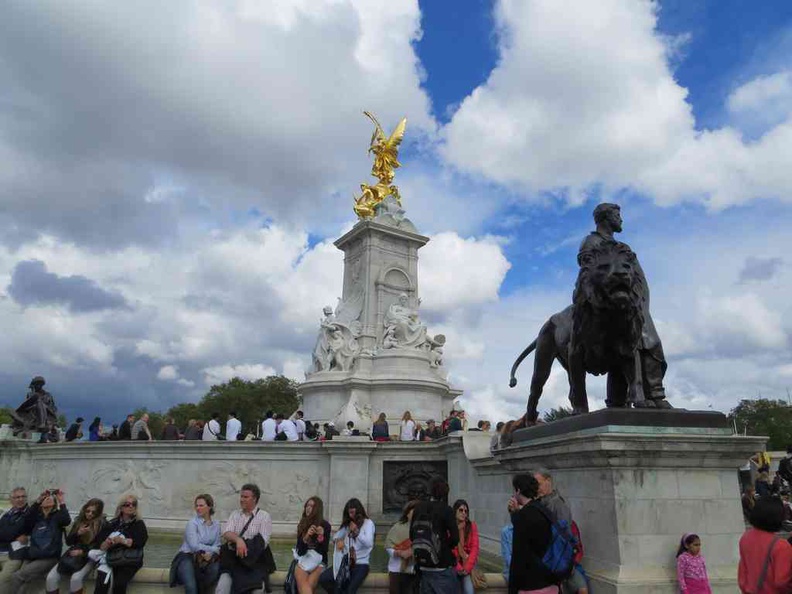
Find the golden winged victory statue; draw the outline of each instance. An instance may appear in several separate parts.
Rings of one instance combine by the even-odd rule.
[[[353,209],[360,219],[369,219],[375,216],[375,207],[388,196],[393,196],[399,205],[401,205],[400,195],[397,186],[392,184],[395,174],[395,169],[399,168],[400,164],[397,159],[399,146],[403,139],[407,121],[404,117],[398,124],[389,137],[386,137],[385,132],[375,117],[368,111],[363,112],[375,125],[375,129],[372,135],[368,152],[374,154],[374,161],[371,174],[379,180],[375,185],[361,184],[362,194],[354,199],[355,203]]]

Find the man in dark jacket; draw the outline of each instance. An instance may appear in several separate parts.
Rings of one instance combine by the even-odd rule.
[[[132,425],[135,421],[135,417],[133,414],[129,414],[124,422],[120,426],[118,432],[118,440],[132,440],[132,431],[131,433]]]
[[[178,428],[175,424],[174,418],[170,417],[167,420],[166,424],[163,428],[161,440],[166,441],[170,441],[179,440],[180,436]]]
[[[421,574],[420,587],[420,594],[458,594],[460,590],[460,582],[455,572],[456,560],[452,552],[459,542],[459,534],[454,512],[447,502],[449,487],[444,479],[435,479],[431,486],[430,500],[419,503],[414,510],[410,528],[410,535],[415,563]]]
[[[556,584],[559,582],[544,565],[542,560],[551,542],[552,534],[551,524],[548,519],[549,511],[541,509],[538,495],[539,485],[533,475],[521,474],[513,477],[514,497],[521,508],[512,514],[511,519],[513,530],[512,554],[508,582],[510,594],[525,590],[539,590]]]
[[[74,441],[82,436],[81,426],[84,421],[83,417],[78,417],[74,423],[69,427],[65,434],[64,441],[69,442]]]
[[[339,436],[340,434],[336,428],[334,422],[330,421],[330,422],[324,424],[324,434],[325,440],[331,440],[335,436]]]
[[[12,490],[10,496],[10,509],[0,516],[0,592],[9,591],[11,577],[13,573],[19,569],[22,564],[22,559],[13,559],[15,551],[12,550],[28,543],[30,509],[27,503],[27,497],[26,490],[20,486]],[[13,547],[11,543],[17,543]]]
[[[426,421],[425,437],[431,440],[439,439],[442,435],[440,428],[436,424],[435,419],[430,419]]]

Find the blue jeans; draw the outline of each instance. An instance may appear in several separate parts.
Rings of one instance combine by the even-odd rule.
[[[358,589],[362,584],[369,572],[369,564],[356,564],[350,572],[350,582],[344,594],[356,594]],[[319,584],[330,594],[334,594],[335,590],[335,582],[332,564],[321,573],[319,580]]]
[[[475,594],[475,590],[473,584],[471,576],[469,574],[464,576],[459,576],[460,584],[461,584],[462,594]]]
[[[177,573],[179,581],[184,585],[185,590],[185,594],[199,594],[199,592],[208,592],[218,579],[219,575],[219,562],[210,563],[204,570],[197,570],[195,566],[191,555],[187,556],[183,556],[177,568]],[[199,582],[201,587],[199,588]]]
[[[420,594],[460,594],[460,581],[455,569],[452,567],[439,571],[427,571],[425,570],[420,572]]]

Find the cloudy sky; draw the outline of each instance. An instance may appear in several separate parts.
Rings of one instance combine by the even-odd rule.
[[[748,5],[737,0],[578,0],[359,0],[96,2],[10,0],[0,20],[0,378],[0,404],[17,406],[32,375],[42,374],[65,414],[118,420],[137,405],[156,410],[199,398],[212,383],[282,373],[299,380],[308,364],[322,307],[341,294],[342,255],[331,242],[355,223],[351,197],[369,176],[367,108],[389,127],[406,115],[408,130],[397,179],[408,215],[431,241],[420,253],[421,312],[431,331],[447,333],[446,361],[452,382],[464,390],[463,404],[473,417],[505,418],[522,414],[532,362],[523,367],[518,389],[507,388],[509,366],[548,316],[570,303],[579,240],[592,228],[591,210],[600,200],[617,201],[623,207],[624,239],[638,254],[652,287],[652,308],[670,363],[666,386],[673,405],[726,411],[744,397],[785,397],[792,386],[790,228],[792,221],[792,2],[774,0]],[[560,369],[551,377],[542,408],[563,405],[567,388]],[[602,381],[591,380],[592,397],[602,398]]]

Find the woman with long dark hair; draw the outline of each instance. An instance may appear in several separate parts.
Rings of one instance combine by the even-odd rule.
[[[105,440],[101,433],[101,421],[100,417],[95,417],[89,427],[89,441],[100,441]]]
[[[452,505],[459,532],[459,544],[453,551],[457,561],[456,570],[460,580],[463,594],[474,594],[474,588],[471,574],[476,565],[479,555],[479,536],[476,523],[470,520],[469,504],[464,500],[460,498]]]
[[[74,521],[65,539],[68,549],[65,555],[69,560],[59,562],[48,574],[46,580],[46,589],[48,593],[58,592],[61,575],[71,575],[69,592],[74,593],[82,592],[85,579],[89,576],[95,567],[95,562],[88,557],[88,551],[99,546],[98,541],[99,534],[106,520],[103,513],[104,507],[103,500],[96,498],[92,498],[83,505],[77,517]]]
[[[324,516],[322,499],[314,495],[305,502],[302,516],[298,525],[296,551],[299,558],[295,571],[295,579],[299,594],[314,594],[321,575],[328,563],[328,552],[331,535],[331,526]]]
[[[345,594],[356,594],[369,572],[369,560],[374,545],[375,531],[375,524],[367,515],[365,509],[359,499],[353,497],[344,506],[341,526],[333,538],[337,551],[349,555],[350,573],[350,579]],[[320,583],[329,592],[333,592],[335,580],[332,566],[327,568],[320,576]]]

